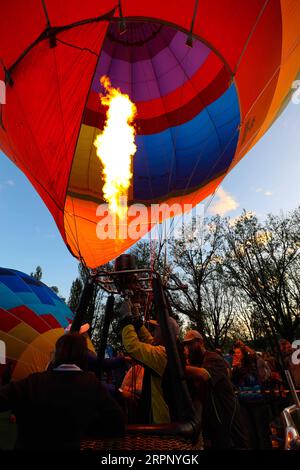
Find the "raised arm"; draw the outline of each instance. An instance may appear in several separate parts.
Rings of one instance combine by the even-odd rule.
[[[153,344],[154,339],[153,337],[147,328],[143,325],[138,331],[138,336],[140,340],[141,341],[148,344]]]
[[[135,359],[144,365],[149,367],[160,376],[163,374],[166,365],[167,359],[165,348],[161,346],[154,346],[141,341],[138,336],[133,325],[128,325],[123,328],[122,333],[122,341],[125,348],[128,354]]]

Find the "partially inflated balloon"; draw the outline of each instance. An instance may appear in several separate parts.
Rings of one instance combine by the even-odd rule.
[[[0,130],[0,147],[26,174],[49,208],[65,241],[72,253],[92,267],[105,263],[127,249],[137,239],[127,235],[104,239],[99,223],[103,214],[97,207],[103,202],[103,169],[101,159],[97,157],[94,142],[105,126],[107,110],[98,96],[105,91],[99,82],[103,77],[109,77],[112,86],[127,94],[136,107],[135,126],[136,154],[132,157],[130,186],[128,192],[129,216],[134,203],[143,203],[147,208],[139,219],[140,237],[152,227],[148,217],[151,204],[172,203],[195,205],[214,191],[228,172],[265,133],[283,109],[300,68],[300,2],[295,0],[223,0],[178,0],[170,2],[158,0],[102,0],[64,0],[30,0],[26,2],[12,0],[1,7],[0,32],[0,78],[6,78],[6,104],[2,106],[2,126]],[[162,217],[170,216],[167,209]],[[112,142],[119,141],[116,134]]]
[[[0,337],[1,345],[5,347],[6,364],[0,366],[0,375],[8,373],[14,379],[21,379],[31,373],[45,370],[52,357],[57,339],[64,334],[64,329],[72,320],[73,314],[63,301],[47,286],[24,273],[10,269],[0,268]]]

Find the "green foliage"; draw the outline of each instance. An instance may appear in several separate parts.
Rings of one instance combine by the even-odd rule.
[[[282,337],[291,340],[295,338],[300,325],[300,281],[299,274],[300,260],[299,256],[300,238],[300,212],[299,208],[286,215],[268,215],[266,222],[261,222],[252,214],[243,213],[241,217],[233,225],[229,223],[224,227],[224,261],[222,265],[222,272],[228,283],[236,287],[245,294],[248,301],[248,311],[252,311],[252,320],[265,327],[272,335],[278,334]]]
[[[41,281],[43,273],[42,274],[42,270],[41,266],[37,266],[35,272],[31,272],[30,275],[32,277],[38,281]]]
[[[55,293],[58,295],[59,295],[59,290],[57,286],[51,286],[50,289]]]
[[[78,306],[83,287],[83,283],[81,279],[80,278],[76,278],[72,283],[69,296],[68,303],[69,308],[74,312],[75,312]]]

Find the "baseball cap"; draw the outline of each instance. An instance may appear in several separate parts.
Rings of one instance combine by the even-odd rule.
[[[89,323],[86,323],[84,324],[80,327],[79,334],[83,334],[87,332],[88,331],[90,327]],[[67,334],[71,332],[71,328],[72,324],[70,323],[65,329],[65,334]]]
[[[203,341],[203,338],[201,334],[196,330],[189,330],[185,335],[183,341],[183,343],[185,343],[193,341],[196,339]]]

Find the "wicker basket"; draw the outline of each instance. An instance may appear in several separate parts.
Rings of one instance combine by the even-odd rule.
[[[140,433],[136,434],[127,434],[121,438],[106,438],[92,440],[88,439],[82,441],[81,450],[112,451],[116,451],[120,450],[127,451],[152,450],[158,451],[183,450],[202,450],[203,448],[202,438],[198,438],[198,442],[194,443],[179,436],[162,436],[148,435]]]

